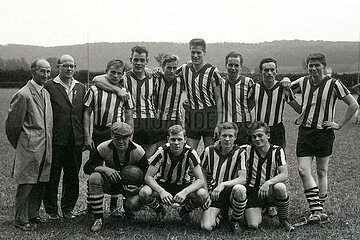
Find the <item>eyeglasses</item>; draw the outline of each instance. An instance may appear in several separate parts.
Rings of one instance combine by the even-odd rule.
[[[65,69],[69,68],[72,69],[76,68],[76,65],[74,64],[59,64],[59,66]]]

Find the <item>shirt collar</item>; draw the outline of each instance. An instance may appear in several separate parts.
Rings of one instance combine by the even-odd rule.
[[[31,79],[30,83],[31,81],[31,85],[32,83],[38,93],[41,93],[41,91],[43,88],[43,86],[38,84],[32,79]]]
[[[60,84],[61,85],[66,89],[71,89],[74,88],[75,84],[80,83],[77,80],[72,77],[71,82],[70,88],[60,79],[59,75],[57,75],[54,79],[53,81],[56,83]]]

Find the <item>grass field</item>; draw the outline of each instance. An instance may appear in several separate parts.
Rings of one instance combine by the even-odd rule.
[[[198,223],[200,212],[199,210],[192,213],[192,220],[189,226],[185,226],[181,223],[177,213],[174,209],[169,209],[165,219],[166,225],[161,228],[154,225],[155,213],[143,210],[137,213],[138,220],[131,224],[121,220],[105,219],[105,227],[100,233],[94,234],[88,231],[93,219],[89,216],[82,216],[72,221],[67,221],[56,223],[43,224],[35,232],[23,232],[13,227],[14,211],[14,198],[16,186],[10,174],[12,168],[13,150],[8,142],[4,133],[4,122],[11,97],[15,93],[16,89],[0,89],[0,120],[1,124],[0,141],[1,164],[0,169],[0,239],[143,239],[246,239],[360,239],[360,171],[359,156],[360,124],[354,124],[354,119],[336,134],[333,156],[330,161],[329,170],[329,199],[326,204],[325,209],[331,219],[330,223],[323,225],[310,225],[297,228],[294,233],[286,233],[280,229],[277,220],[265,217],[261,226],[263,230],[255,231],[246,231],[237,237],[232,234],[229,227],[225,225],[210,234],[205,232],[201,231]],[[297,127],[293,123],[297,114],[287,106],[285,112],[285,125],[287,132],[287,159],[289,166],[289,180],[287,184],[290,194],[290,221],[295,222],[302,217],[308,215],[308,208],[300,178],[297,172],[297,165],[295,155],[295,146],[297,134]],[[75,211],[83,210],[86,205],[86,177],[81,170],[80,176],[81,180],[81,193]],[[346,108],[341,101],[337,106],[337,121],[345,112]],[[88,153],[84,152],[83,163],[87,159]],[[41,209],[41,215],[45,210]]]

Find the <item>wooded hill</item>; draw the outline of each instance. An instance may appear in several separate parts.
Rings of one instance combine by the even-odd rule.
[[[328,62],[328,66],[332,68],[334,72],[342,73],[347,72],[349,73],[358,71],[359,52],[359,43],[355,42],[337,42],[321,41],[286,40],[252,44],[242,43],[213,43],[207,44],[207,48],[206,61],[218,67],[220,71],[225,71],[224,58],[227,53],[232,50],[236,50],[242,54],[244,58],[244,64],[251,72],[255,72],[258,68],[259,61],[264,57],[273,57],[277,59],[279,64],[279,69],[281,73],[295,73],[306,72],[303,68],[303,60],[310,52],[324,52],[327,56]],[[137,45],[146,47],[149,52],[149,67],[154,67],[158,65],[153,57],[161,53],[170,53],[177,54],[182,62],[188,61],[189,57],[189,49],[188,44],[183,43],[147,42],[107,43],[91,43],[88,45],[89,49],[89,71],[100,71],[104,69],[108,61],[113,58],[120,58],[129,64],[130,51],[131,47]],[[19,59],[24,58],[29,64],[36,58],[42,57],[46,58],[59,56],[66,53],[71,54],[77,62],[78,70],[87,69],[87,44],[66,46],[46,47],[26,45],[9,44],[7,45],[0,45],[0,58],[5,59]]]

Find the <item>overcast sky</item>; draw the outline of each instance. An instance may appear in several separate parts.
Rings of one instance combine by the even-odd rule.
[[[144,41],[167,42],[187,42],[191,39],[197,37],[203,38],[208,42],[235,42],[254,43],[277,40],[291,40],[295,39],[306,40],[359,41],[360,25],[360,0],[354,0],[248,0],[57,0],[1,0],[0,9],[0,45],[9,43],[50,46],[81,44],[88,42],[137,42]]]

